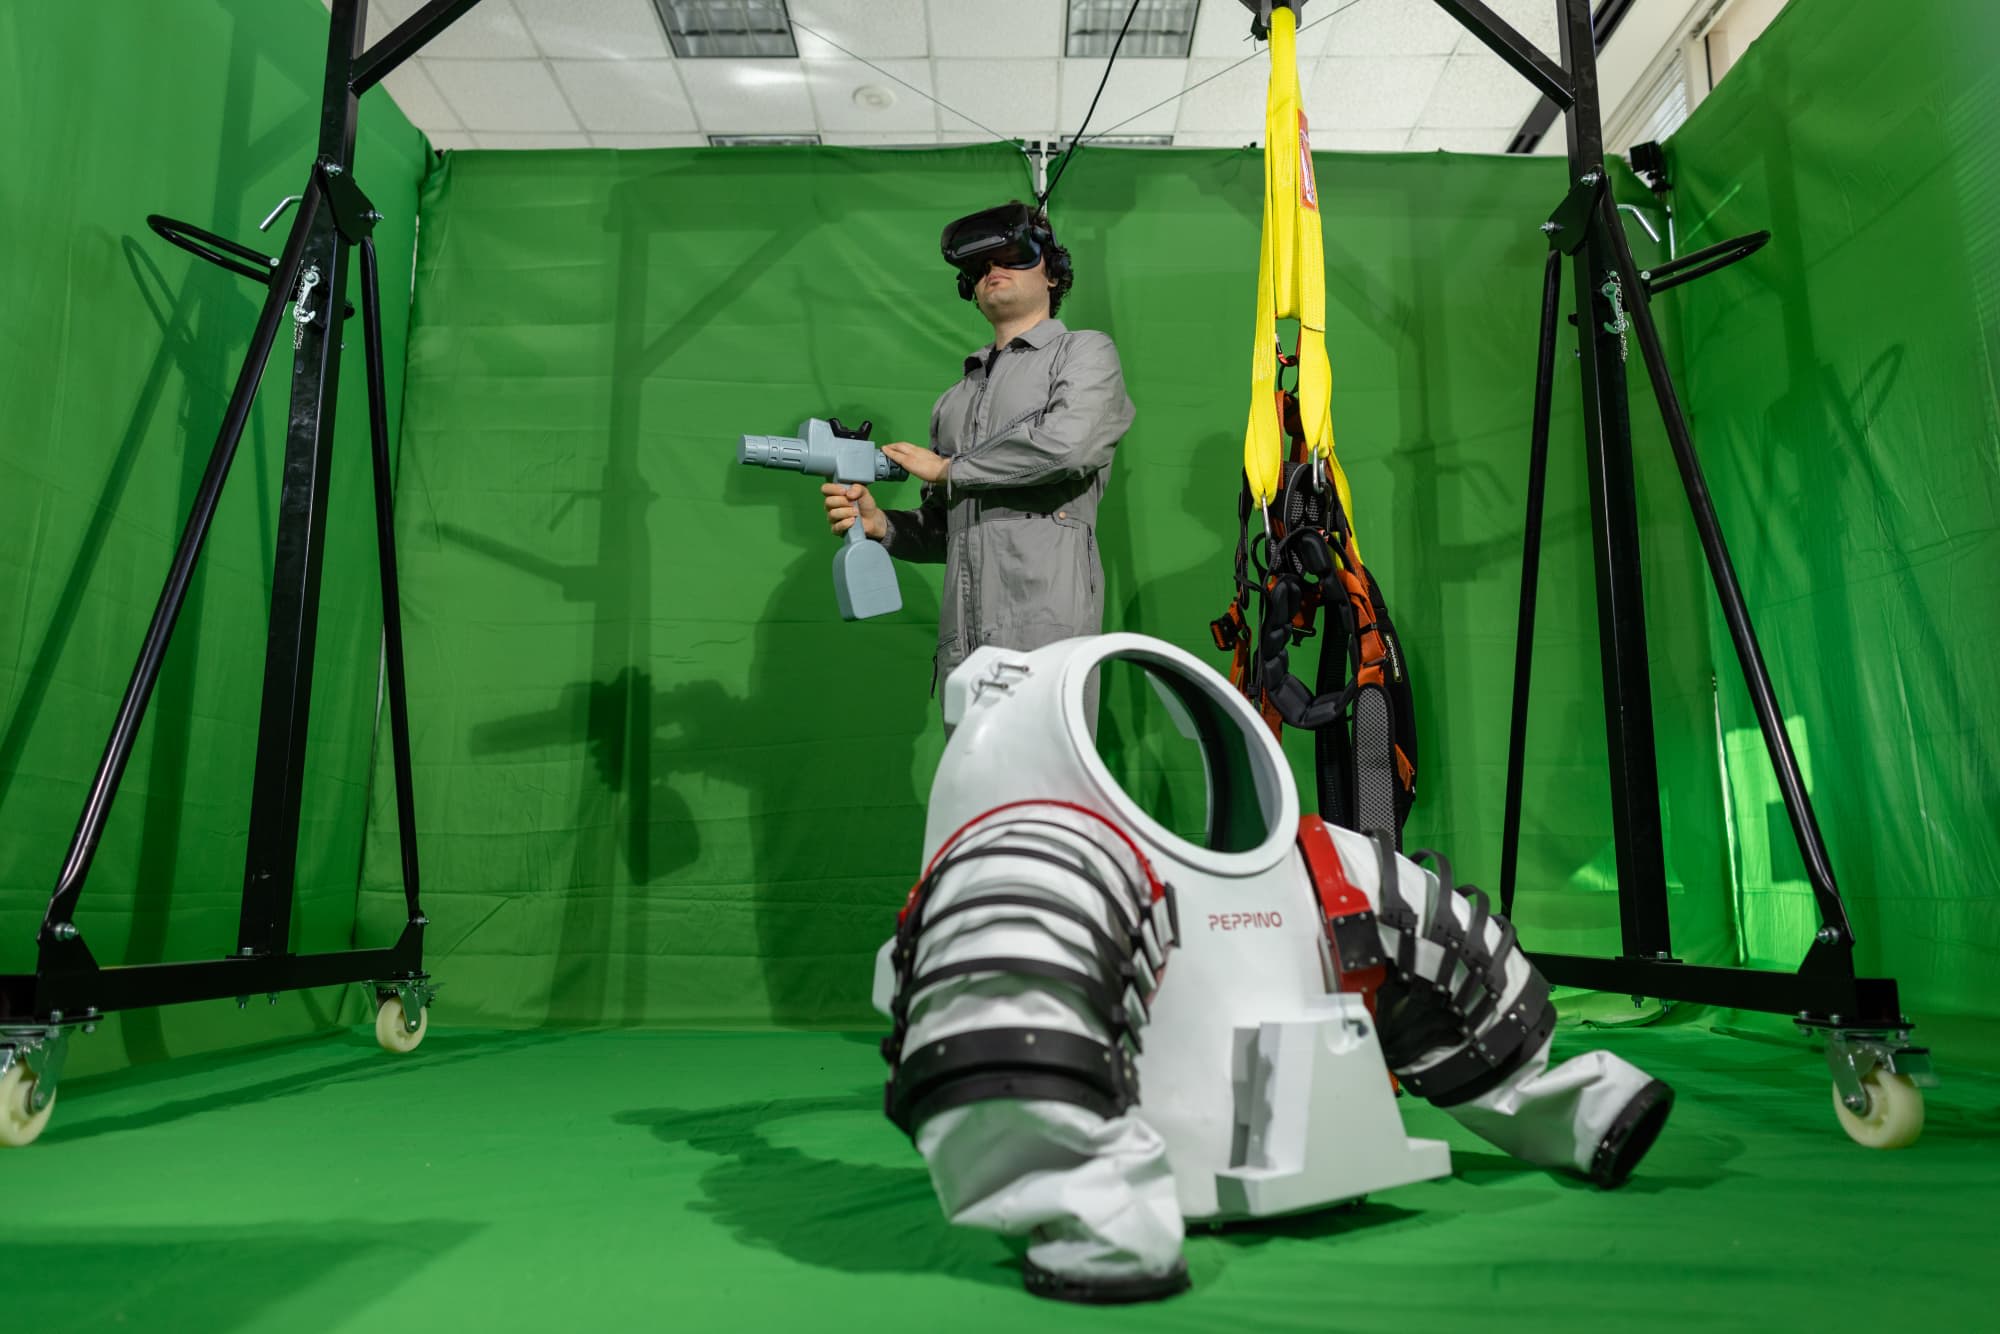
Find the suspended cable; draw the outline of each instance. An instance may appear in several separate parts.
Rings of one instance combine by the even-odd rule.
[[[1046,202],[1076,151],[1083,141],[1083,136],[1109,78],[1123,40],[1141,0],[1133,0],[1113,47],[1103,75],[1076,136],[1072,138],[1070,149],[1064,153],[1054,176],[1038,197],[1038,209],[1045,211]]]
[[[1003,135],[894,74],[862,56],[850,51],[836,42],[795,19],[790,19],[792,26],[812,36],[932,102],[943,110],[972,124],[998,141],[1010,140],[1013,136]]]
[[[1268,52],[1266,45],[1219,71],[1105,129],[1091,138],[1102,138],[1124,126],[1180,99],[1193,91],[1230,73],[1234,70]],[[1300,26],[1297,31],[1301,33],[1328,21],[1363,2],[1363,0],[1345,0],[1345,2],[1310,23]],[[1080,144],[1080,139],[1072,148]]]

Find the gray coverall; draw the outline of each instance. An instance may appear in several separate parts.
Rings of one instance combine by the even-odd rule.
[[[998,350],[989,345],[964,359],[965,376],[938,398],[931,417],[930,447],[951,460],[945,482],[925,486],[919,509],[887,511],[886,549],[898,559],[946,564],[933,688],[980,645],[1029,650],[1071,637],[1101,633],[1104,581],[1094,530],[1115,448],[1135,418],[1113,341],[1100,331],[1071,331],[1053,317],[1038,323]]]

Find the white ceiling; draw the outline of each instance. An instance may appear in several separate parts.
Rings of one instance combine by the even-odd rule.
[[[1064,0],[790,0],[792,19],[894,75],[894,80],[801,31],[799,59],[675,59],[650,0],[484,0],[387,80],[389,94],[438,148],[699,147],[710,134],[812,133],[835,145],[983,142],[996,138],[1054,139],[1077,131],[1106,62],[1062,57]],[[1298,42],[1301,85],[1316,149],[1502,152],[1538,98],[1523,81],[1430,0],[1309,0]],[[1248,35],[1249,12],[1239,0],[1201,0],[1191,59],[1119,58],[1090,126],[1092,133],[1173,134],[1176,147],[1238,146],[1260,141],[1269,61]],[[1486,0],[1551,56],[1556,53],[1555,0]],[[370,41],[418,8],[422,0],[370,0]],[[947,112],[896,79],[940,99]]]

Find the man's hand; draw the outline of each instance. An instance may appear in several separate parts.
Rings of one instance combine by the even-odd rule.
[[[867,487],[860,484],[844,484],[829,482],[821,485],[828,519],[833,532],[842,535],[853,525],[858,516],[862,522],[864,535],[879,542],[886,536],[887,521]]]
[[[882,445],[882,451],[890,460],[904,468],[910,475],[927,484],[936,484],[945,477],[948,467],[948,459],[924,447],[901,442]]]

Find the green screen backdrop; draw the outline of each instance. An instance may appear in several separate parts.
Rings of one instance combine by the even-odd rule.
[[[923,438],[931,403],[990,333],[935,252],[942,222],[1031,188],[1018,151],[994,147],[914,152],[796,149],[450,155],[429,181],[412,338],[401,525],[430,934],[458,1016],[477,1022],[843,1023],[865,1021],[871,958],[918,866],[924,797],[942,738],[930,687],[938,568],[902,566],[903,613],[855,625],[837,619],[817,483],[735,464],[739,434],[787,431],[808,415],[875,420],[877,440]],[[1420,682],[1424,796],[1413,838],[1451,847],[1471,874],[1489,869],[1497,843],[1544,212],[1563,187],[1559,163],[1434,155],[1322,156],[1337,418],[1365,547],[1390,593]],[[1116,338],[1139,417],[1120,450],[1099,532],[1108,578],[1106,626],[1164,636],[1225,667],[1206,630],[1229,597],[1260,208],[1260,154],[1093,152],[1064,178],[1053,212],[1080,276],[1060,316]],[[1525,907],[1545,943],[1597,949],[1613,942],[1614,909],[1575,371],[1564,368],[1552,507]],[[1726,871],[1706,658],[1681,525],[1647,533],[1660,578],[1658,654],[1672,808],[1676,873],[1695,887],[1682,916],[1697,954],[1727,953]],[[1104,744],[1170,817],[1184,823],[1198,798],[1135,678],[1111,683]],[[378,772],[365,901],[368,932],[388,935],[400,915],[388,784]]]
[[[1774,239],[1753,258],[1669,295],[1681,319],[1694,431],[1867,964],[1903,981],[1906,1010],[1990,1010],[1999,999],[2000,709],[1994,646],[2000,643],[2000,87],[2000,10],[1964,0],[1885,6],[1862,0],[1795,0],[1669,145],[1682,249],[1765,228]],[[1746,694],[1725,669],[1716,725],[1732,835],[1731,884],[1743,960],[1791,967],[1818,923]],[[1718,611],[1707,630],[1721,664],[1732,660]]]

